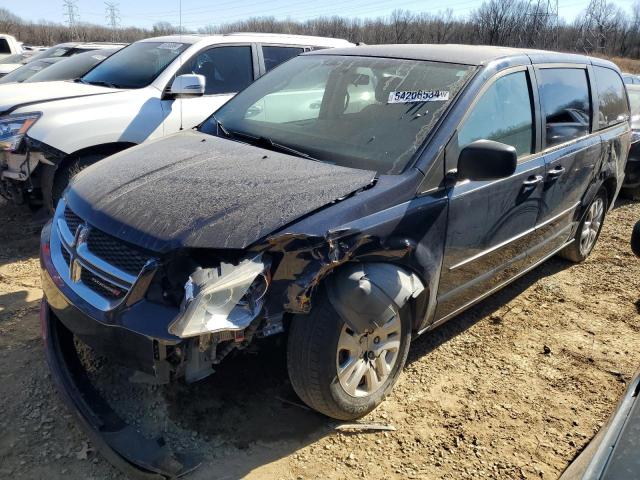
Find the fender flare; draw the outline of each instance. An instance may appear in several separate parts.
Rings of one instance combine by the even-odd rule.
[[[423,283],[417,275],[399,266],[388,263],[356,263],[346,265],[327,278],[326,287],[328,298],[333,307],[345,322],[357,333],[361,334],[372,327],[381,327],[401,309],[410,299],[418,296],[425,288]]]

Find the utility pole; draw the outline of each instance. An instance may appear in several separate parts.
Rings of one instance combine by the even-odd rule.
[[[553,44],[558,48],[559,40],[559,25],[558,0],[539,0],[534,4],[533,2],[529,3],[529,9],[531,10],[524,15],[530,19],[527,22],[528,28],[522,31],[520,37],[520,43],[529,48],[533,47],[546,48]]]
[[[72,40],[78,40],[79,38],[78,25],[79,21],[79,17],[77,4],[77,0],[63,0],[63,15],[65,16],[70,32]]]
[[[118,40],[118,30],[120,18],[119,8],[119,4],[115,2],[105,2],[106,13],[106,17],[108,24],[112,31],[112,35],[111,39],[113,43]]]

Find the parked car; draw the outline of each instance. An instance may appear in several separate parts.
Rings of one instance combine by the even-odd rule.
[[[0,59],[0,78],[4,77],[7,74],[18,68],[26,63],[26,61],[32,54],[32,52],[25,52],[23,53],[10,55]]]
[[[630,104],[632,134],[630,150],[628,156],[625,179],[623,186],[623,191],[627,197],[638,198],[640,195],[640,85],[626,85]]]
[[[54,57],[50,58],[45,58],[27,63],[7,74],[0,79],[0,85],[9,84],[21,83],[27,80],[36,74],[46,69],[54,64],[65,60],[65,57]]]
[[[629,383],[626,390],[613,414],[592,440],[562,474],[561,480],[602,480],[633,479],[640,478],[640,457],[638,453],[638,446],[640,442],[640,370],[638,370]],[[631,247],[636,256],[640,256],[640,221],[634,227],[631,242]]]
[[[7,56],[23,53],[22,45],[12,36],[7,34],[0,34],[0,59]]]
[[[65,80],[72,80],[80,78],[101,62],[119,50],[120,48],[104,49],[93,51],[89,51],[72,56],[54,64],[44,70],[38,72],[23,81],[25,83],[30,83],[47,82]]]
[[[578,263],[587,258],[596,242],[607,211],[614,202],[623,179],[630,134],[627,96],[618,68],[608,61],[584,56],[493,47],[442,45],[381,45],[308,52],[281,65],[236,95],[198,128],[141,145],[94,164],[75,177],[42,234],[41,259],[44,295],[41,316],[49,363],[60,392],[78,414],[94,442],[126,469],[141,468],[176,477],[193,466],[191,461],[171,463],[169,446],[142,440],[85,388],[73,345],[74,336],[108,358],[137,370],[148,382],[165,383],[183,377],[190,383],[210,375],[229,353],[286,330],[289,378],[301,401],[334,419],[357,419],[374,409],[391,390],[405,363],[411,338],[438,326],[556,254]],[[122,450],[143,441],[145,448]]]
[[[98,42],[66,42],[41,50],[33,55],[29,60],[30,61],[40,60],[46,58],[69,57],[89,51],[95,50],[115,48],[120,48],[126,46],[126,43]]]
[[[44,205],[52,210],[69,180],[77,171],[110,155],[150,139],[156,138],[196,126],[234,95],[273,67],[302,52],[315,49],[351,45],[346,40],[289,35],[250,34],[229,34],[212,36],[178,35],[143,40],[121,50],[94,68],[75,83],[48,82],[30,86],[2,85],[0,92],[0,130],[5,124],[13,149],[0,160],[0,193],[18,203],[28,202],[32,206]]]
[[[116,44],[96,43],[80,44],[75,43],[71,44],[62,44],[27,58],[19,68],[15,69],[0,79],[0,85],[14,83],[22,83],[52,66],[77,55],[87,54],[96,56],[94,57],[85,55],[81,60],[77,60],[72,63],[54,70],[58,74],[53,74],[52,77],[61,77],[58,79],[74,79],[90,70],[90,67],[96,65],[101,57],[106,57],[103,52],[106,51],[114,51],[123,47],[125,44]],[[100,49],[99,53],[90,53]],[[41,75],[40,78],[47,78]]]
[[[630,85],[635,85],[640,84],[640,77],[637,75],[629,73],[622,73],[622,77],[625,84]]]

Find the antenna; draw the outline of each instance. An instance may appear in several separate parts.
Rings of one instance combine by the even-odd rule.
[[[111,2],[105,1],[106,15],[106,19],[112,31],[111,38],[112,42],[116,42],[118,38],[118,30],[120,18],[119,8],[119,4],[115,2]]]
[[[77,0],[63,0],[63,14],[66,18],[67,23],[69,28],[72,40],[79,40],[79,35],[77,26],[79,22],[79,17],[77,4]]]

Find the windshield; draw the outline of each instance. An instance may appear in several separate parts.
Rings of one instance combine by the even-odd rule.
[[[397,174],[402,172],[452,100],[470,76],[473,70],[471,66],[423,61],[382,58],[322,55],[299,56],[283,64],[254,83],[226,104],[201,126],[201,131],[216,135],[234,137],[239,140],[274,146],[327,162],[349,167],[374,170],[381,174]]]
[[[148,85],[182,52],[191,45],[173,42],[149,42],[143,41],[131,45],[119,51],[93,69],[82,78],[82,82],[110,86],[116,88],[142,88]]]
[[[74,48],[73,46],[62,46],[58,45],[50,48],[34,55],[29,58],[28,61],[31,62],[45,58],[50,58],[61,57],[66,56],[68,52]]]
[[[32,62],[22,66],[6,75],[0,80],[0,84],[10,83],[19,82],[17,83],[23,82],[34,75],[50,66],[58,60],[62,61],[64,59],[60,58],[61,59],[45,59]]]
[[[79,78],[92,68],[115,52],[116,50],[108,49],[110,50],[98,50],[82,53],[65,59],[35,74],[26,80],[25,83],[31,83],[47,81],[53,81],[73,79]]]

